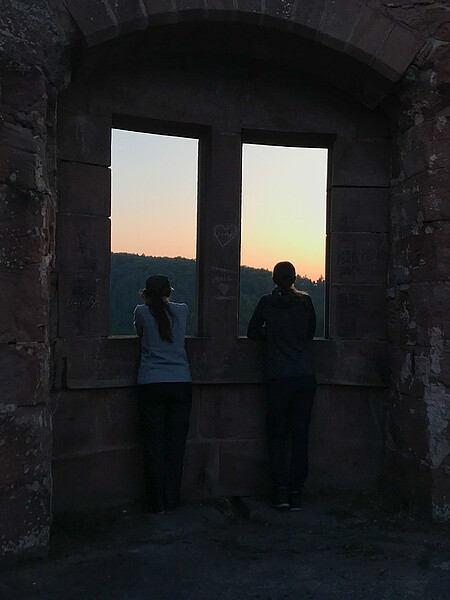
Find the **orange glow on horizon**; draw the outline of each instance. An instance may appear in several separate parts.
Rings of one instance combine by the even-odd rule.
[[[198,140],[113,130],[112,157],[112,220],[111,251],[158,256],[195,258],[196,247]],[[272,270],[275,263],[287,259],[294,264],[299,275],[315,280],[325,275],[325,222],[327,151],[323,149],[273,147],[245,144],[243,148],[243,188],[241,265]]]
[[[242,236],[241,263],[253,267],[272,269],[277,262],[287,260],[293,263],[298,274],[316,280],[325,275],[326,186],[327,178],[327,150],[322,148],[301,148],[244,144],[243,151],[243,169]]]

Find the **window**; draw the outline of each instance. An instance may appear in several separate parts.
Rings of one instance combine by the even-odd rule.
[[[271,274],[274,265],[280,261],[288,260],[294,264],[298,275],[295,287],[309,292],[314,303],[317,315],[316,337],[324,337],[326,209],[327,187],[327,148],[273,146],[247,143],[243,145],[241,272],[240,314],[239,331],[243,336],[254,308],[260,297],[273,289]]]
[[[191,315],[187,334],[195,334],[196,236],[198,139],[113,129],[112,134],[111,278],[110,291],[110,335],[132,335],[132,315],[135,305],[142,302],[138,292],[144,286],[146,278],[151,274],[164,273],[170,278],[174,291],[172,300],[186,302],[189,306]]]

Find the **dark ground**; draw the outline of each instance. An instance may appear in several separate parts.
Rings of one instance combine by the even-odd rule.
[[[272,510],[263,500],[247,499],[181,507],[174,515],[158,516],[141,513],[138,505],[98,512],[60,517],[55,524],[49,557],[14,566],[5,564],[0,571],[0,600],[104,600],[237,600],[241,599],[400,600],[407,599],[450,600],[450,528],[446,525],[416,521],[406,514],[389,514],[382,511],[369,499],[342,496],[330,498],[308,498],[299,514]]]

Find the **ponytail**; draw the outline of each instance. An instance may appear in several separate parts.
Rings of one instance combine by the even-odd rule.
[[[160,338],[173,344],[173,338],[172,329],[169,317],[172,315],[169,305],[166,299],[158,294],[150,293],[146,290],[142,290],[141,295],[145,301],[145,302],[156,321]]]

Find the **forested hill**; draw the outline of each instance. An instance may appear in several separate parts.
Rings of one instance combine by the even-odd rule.
[[[177,302],[187,302],[191,315],[188,331],[189,336],[195,334],[195,318],[196,260],[179,257],[173,258],[148,256],[124,253],[112,253],[111,258],[110,328],[110,335],[122,335],[133,334],[132,317],[135,306],[143,302],[139,295],[139,290],[145,287],[145,280],[152,274],[162,273],[168,276],[174,289],[173,300]],[[241,267],[240,333],[245,336],[247,326],[256,305],[261,296],[270,292],[273,288],[270,270]],[[297,277],[296,285],[297,289],[307,291],[311,296],[316,310],[318,323],[316,336],[323,336],[323,323],[325,283],[323,279],[312,281],[307,278]]]

